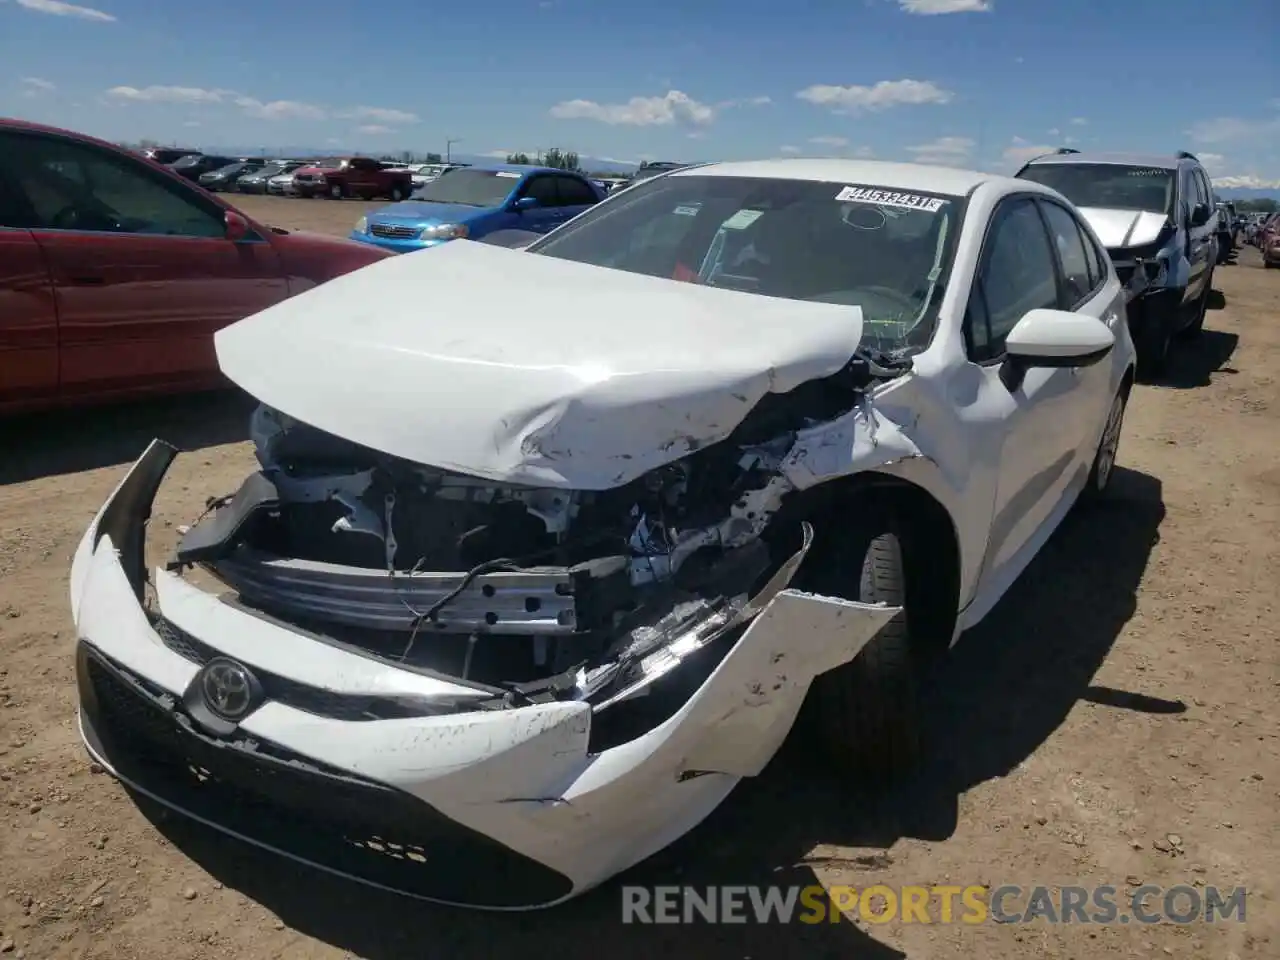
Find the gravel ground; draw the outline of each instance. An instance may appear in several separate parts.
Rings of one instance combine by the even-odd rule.
[[[802,749],[790,750],[689,836],[629,874],[628,882],[652,884],[979,884],[1114,885],[1122,892],[1141,883],[1248,887],[1246,923],[1047,925],[866,923],[623,927],[617,882],[554,911],[508,916],[459,912],[379,894],[257,852],[135,802],[114,781],[94,772],[76,737],[67,576],[70,555],[92,513],[150,437],[162,436],[193,452],[176,463],[156,505],[155,546],[166,550],[205,497],[234,489],[250,465],[243,399],[225,394],[0,423],[0,709],[0,957],[204,958],[477,957],[552,952],[564,958],[681,956],[713,958],[820,957],[1104,957],[1273,958],[1280,955],[1275,903],[1280,870],[1277,711],[1280,689],[1275,623],[1280,561],[1280,272],[1263,271],[1252,249],[1218,271],[1211,313],[1199,343],[1180,347],[1166,383],[1136,389],[1126,424],[1113,503],[1067,522],[990,618],[956,647],[929,709],[942,748],[917,780],[888,797],[833,783]],[[343,234],[369,203],[243,198],[244,211],[280,225]]]

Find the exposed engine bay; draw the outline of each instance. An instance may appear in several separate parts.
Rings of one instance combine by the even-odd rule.
[[[291,626],[415,669],[427,670],[521,699],[590,699],[598,708],[632,695],[710,642],[740,631],[768,598],[788,585],[811,542],[812,530],[798,519],[774,523],[792,486],[779,469],[801,428],[846,413],[864,394],[844,377],[765,398],[730,437],[611,490],[577,491],[508,486],[403,460],[329,434],[261,405],[252,415],[251,434],[260,468],[234,494],[214,500],[179,543],[173,571],[199,564],[236,593],[235,603]]]

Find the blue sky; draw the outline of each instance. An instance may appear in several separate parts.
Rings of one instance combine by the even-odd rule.
[[[443,150],[445,139],[457,139],[456,153],[487,154],[561,147],[612,160],[744,158],[784,154],[870,156],[1009,170],[1024,156],[1066,143],[1083,149],[1194,150],[1224,186],[1280,186],[1280,4],[1272,0],[1019,0],[696,0],[489,0],[480,4],[418,0],[279,0],[231,6],[133,0],[0,0],[0,112],[116,139],[149,138],[202,145],[305,145],[366,151]]]

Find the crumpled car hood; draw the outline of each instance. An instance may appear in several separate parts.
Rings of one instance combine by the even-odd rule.
[[[1154,242],[1168,218],[1166,214],[1159,212],[1084,207],[1079,210],[1107,249],[1121,249],[1148,244]]]
[[[862,333],[862,311],[850,306],[793,301],[670,281],[467,241],[456,241],[417,255],[391,258],[335,279],[221,330],[214,336],[219,365],[228,378],[270,407],[332,434],[411,461],[507,483],[589,490],[610,489],[727,436],[767,392],[781,393],[839,371],[850,359]]]

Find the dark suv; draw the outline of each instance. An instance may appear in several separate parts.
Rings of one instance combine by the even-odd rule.
[[[1089,153],[1063,149],[1028,161],[1015,175],[1056,189],[1080,210],[1108,251],[1129,298],[1128,321],[1137,352],[1139,372],[1148,377],[1163,373],[1171,341],[1175,335],[1195,336],[1202,328],[1218,252],[1218,213],[1208,175],[1196,157],[1184,151],[1171,156],[1127,154]]]

